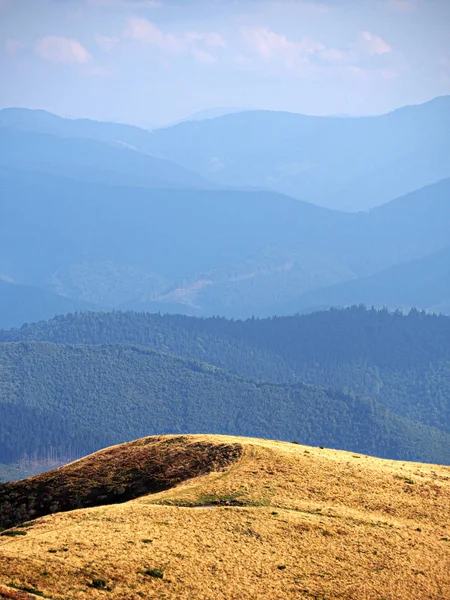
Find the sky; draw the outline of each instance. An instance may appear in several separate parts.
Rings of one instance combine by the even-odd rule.
[[[44,109],[63,116],[119,121],[149,127],[172,123],[198,111],[219,107],[279,110],[320,115],[357,115],[380,114],[404,105],[421,103],[437,96],[450,94],[450,0],[0,0],[0,108],[14,106]]]

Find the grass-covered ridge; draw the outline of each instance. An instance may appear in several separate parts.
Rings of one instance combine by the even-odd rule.
[[[132,501],[55,514],[19,524],[12,531],[26,532],[21,535],[0,535],[0,593],[4,581],[9,590],[35,589],[46,598],[104,598],[137,600],[150,597],[183,600],[202,597],[206,600],[269,598],[273,600],[289,599],[364,600],[427,598],[437,600],[449,597],[450,579],[447,567],[450,557],[448,524],[450,520],[450,468],[441,466],[381,460],[364,455],[266,440],[204,435],[180,438],[162,437],[111,448],[63,468],[51,475],[67,482],[77,469],[86,476],[77,483],[104,478],[108,460],[112,471],[126,455],[132,464],[134,453],[156,444],[161,469],[170,471],[175,454],[194,448],[197,462],[209,467],[169,489],[150,494],[144,492]],[[232,450],[222,462],[223,449]],[[15,486],[33,485],[33,479]],[[51,492],[51,487],[43,485],[43,492]],[[136,481],[145,473],[135,473]]]
[[[215,444],[202,441],[198,442],[185,436],[170,436],[163,438],[146,438],[120,446],[109,448],[66,466],[22,481],[5,484],[0,488],[0,530],[8,529],[25,521],[52,513],[94,506],[124,502],[146,494],[160,492],[191,478],[213,471],[220,471],[241,456],[241,447],[237,444]]]

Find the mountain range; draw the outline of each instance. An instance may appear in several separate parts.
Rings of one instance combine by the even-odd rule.
[[[385,115],[350,119],[335,117],[317,117],[268,111],[248,111],[199,122],[189,122],[151,132],[150,150],[153,154],[174,160],[222,184],[267,188],[331,208],[350,211],[363,210],[382,204],[450,176],[450,96],[442,96],[422,105],[401,108]]]
[[[318,117],[273,111],[238,111],[225,114],[211,112],[212,118],[194,119],[150,132],[133,126],[82,119],[64,119],[43,111],[13,108],[0,110],[0,127],[28,133],[53,135],[62,138],[95,140],[173,161],[219,185],[246,188],[268,189],[338,210],[364,210],[387,202],[450,176],[450,96],[442,96],[421,105],[404,107],[384,115],[349,119],[340,117]],[[134,156],[136,161],[142,161],[141,157]]]
[[[344,306],[360,303],[409,310],[412,306],[448,313],[450,293],[448,262],[450,211],[450,178],[447,128],[450,117],[449,99],[444,97],[420,106],[403,108],[381,117],[350,119],[258,111],[239,112],[205,120],[193,121],[150,132],[132,126],[79,119],[64,119],[43,111],[8,109],[0,111],[0,209],[5,218],[0,221],[0,279],[3,283],[0,326],[10,327],[73,310],[88,308],[157,311],[203,316],[218,314],[235,318],[302,312],[335,305]],[[366,181],[358,194],[367,208],[380,186],[384,191],[374,204],[381,204],[391,194],[402,192],[402,160],[415,172],[408,178],[410,193],[364,212],[350,213],[316,206],[317,197],[309,191],[328,185],[336,192],[343,181]],[[289,185],[267,185],[250,170],[263,169],[290,153],[303,161],[305,151],[322,158],[316,181],[307,179],[315,169],[298,172]],[[205,152],[233,162],[244,174],[208,172],[202,161]],[[381,175],[385,163],[396,170],[391,189]],[[434,178],[427,170],[429,161],[439,170]],[[428,158],[416,165],[411,155]],[[389,151],[380,151],[384,143]]]
[[[117,186],[74,180],[49,174],[2,168],[0,180],[2,212],[8,217],[0,223],[0,277],[12,284],[37,288],[78,301],[103,307],[175,312],[197,315],[219,314],[243,318],[253,315],[285,314],[327,304],[326,293],[330,286],[374,276],[386,269],[445,250],[449,243],[448,231],[450,179],[366,213],[348,214],[323,209],[270,192],[153,189]],[[406,309],[422,299],[418,306],[432,309],[448,298],[448,279],[443,278],[439,288],[431,288],[427,297],[419,298],[403,294],[402,304]],[[362,297],[369,304],[389,304],[392,296],[389,276],[386,285]],[[42,314],[20,314],[15,322],[0,320],[1,326],[18,325],[22,322],[52,316],[37,298],[35,306],[42,306]],[[430,277],[440,278],[445,264],[430,272]],[[351,304],[360,300],[361,295],[350,296],[345,299]],[[318,291],[318,298],[303,295]],[[406,278],[415,275],[406,267]],[[62,299],[60,313],[67,303]]]

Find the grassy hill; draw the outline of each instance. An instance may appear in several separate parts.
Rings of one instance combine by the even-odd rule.
[[[130,444],[107,449],[60,470],[0,488],[3,519],[18,498],[26,498],[20,515],[16,513],[16,527],[0,534],[0,597],[21,599],[26,593],[55,598],[105,598],[137,600],[144,598],[224,600],[256,598],[318,600],[366,600],[423,598],[441,600],[450,594],[449,560],[450,472],[448,467],[381,460],[362,455],[265,440],[206,435],[147,438]],[[34,515],[42,517],[30,521],[30,504],[34,495],[40,502]]]

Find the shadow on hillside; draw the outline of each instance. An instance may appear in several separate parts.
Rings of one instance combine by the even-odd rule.
[[[146,495],[170,489],[184,481],[215,471],[223,470],[241,457],[242,445],[195,441],[188,436],[163,437],[145,438],[103,450],[66,466],[22,481],[7,483],[0,487],[0,530],[5,530],[27,521],[53,513],[77,509],[124,502]]]

